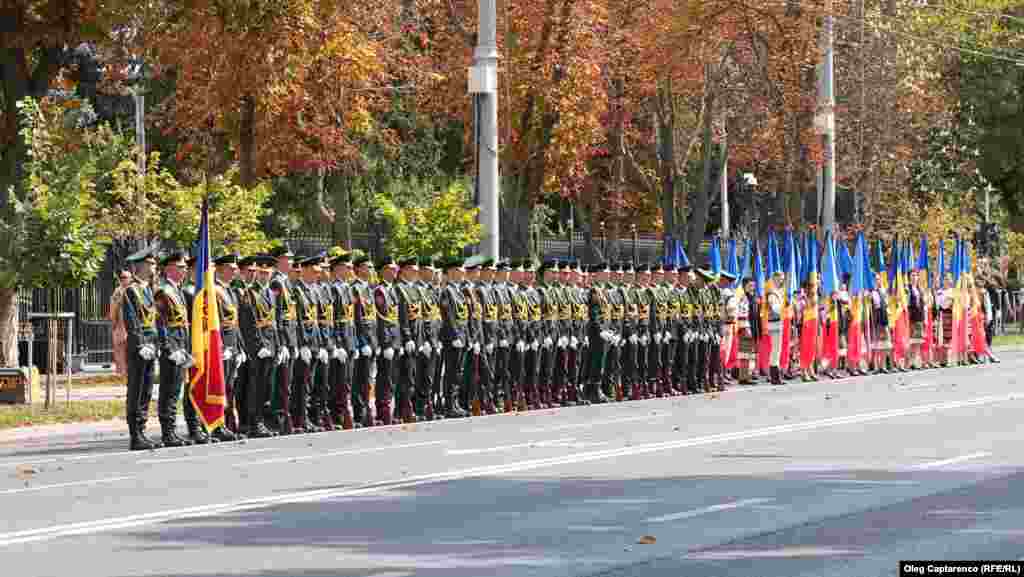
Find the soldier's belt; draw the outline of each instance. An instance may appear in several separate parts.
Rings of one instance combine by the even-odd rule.
[[[222,324],[224,329],[237,329],[238,325],[239,324],[235,321],[224,320]]]
[[[274,322],[272,318],[267,320],[257,321],[255,325],[258,329],[270,328],[274,326]]]
[[[177,329],[187,328],[187,323],[181,322],[177,322],[173,323],[168,323],[166,328]]]
[[[315,327],[318,326],[318,321],[314,320],[310,321],[306,320],[308,321],[303,321],[303,326],[311,328],[311,327]]]

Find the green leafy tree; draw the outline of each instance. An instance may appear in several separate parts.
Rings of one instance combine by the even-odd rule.
[[[24,182],[16,196],[11,186],[8,217],[0,221],[0,344],[0,365],[9,366],[17,363],[16,331],[18,326],[16,296],[18,287],[41,287],[52,288],[76,286],[95,277],[103,264],[106,242],[97,225],[96,184],[103,177],[97,162],[107,148],[109,132],[83,127],[80,122],[83,112],[78,101],[58,102],[25,98],[18,103],[21,128],[20,137],[26,146],[26,161],[23,166]]]
[[[443,257],[457,256],[467,246],[479,242],[481,235],[481,227],[476,219],[478,210],[470,205],[468,191],[463,183],[457,181],[438,193],[420,195],[428,202],[401,207],[385,194],[377,195],[377,206],[381,214],[390,226],[391,233],[387,243],[388,250],[396,256],[430,256],[439,255]]]

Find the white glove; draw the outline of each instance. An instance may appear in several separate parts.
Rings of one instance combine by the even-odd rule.
[[[156,352],[154,347],[150,344],[146,344],[139,347],[138,352],[139,357],[146,361],[153,360]]]
[[[662,333],[660,332],[655,332],[654,337],[654,341],[656,344],[660,344],[662,340]]]
[[[494,354],[493,353],[495,348],[493,343],[488,343],[490,344],[487,344],[485,349],[488,355]]]
[[[641,336],[639,340],[641,345],[643,346],[647,346],[649,342],[649,338],[647,334],[645,334]]]
[[[501,339],[499,342],[499,347],[502,348],[508,348],[510,342],[506,339]]]
[[[382,355],[382,348],[378,347],[376,350],[376,354],[378,357]]]
[[[549,337],[545,337],[543,344],[544,348],[551,348],[554,344],[553,340]]]
[[[441,355],[443,351],[443,344],[439,341],[435,341],[433,347],[434,345],[434,351],[435,351],[437,355]]]
[[[612,340],[610,331],[606,330],[599,332],[599,337],[606,342],[610,342]]]
[[[564,336],[561,336],[559,340],[559,347],[564,349],[564,348],[568,347],[569,343],[569,338]]]
[[[351,353],[351,358],[354,362],[355,361],[359,359],[361,355],[360,351],[358,349],[354,349]]]
[[[302,360],[308,364],[312,362],[312,352],[310,348],[306,347],[302,347],[299,353]]]
[[[461,349],[465,346],[461,339],[454,339],[452,343],[452,346],[457,349]]]
[[[285,347],[279,350],[276,360],[276,365],[281,365],[285,363],[288,359],[288,349]],[[259,354],[265,351],[269,354],[270,350],[263,348]],[[260,358],[266,358],[265,356]]]
[[[569,341],[569,345],[571,349],[575,350],[578,348],[579,344],[577,337],[573,336],[572,336]]]
[[[340,352],[341,354],[342,350],[340,347],[334,347],[331,352],[331,358],[335,360],[337,360],[340,356]]]
[[[247,356],[244,351],[240,351],[235,357],[236,364],[236,368],[239,367],[247,361]]]
[[[265,359],[273,355],[269,349],[264,347],[258,351],[257,355],[258,359]],[[279,352],[278,357],[279,364],[283,361],[282,354]],[[282,352],[287,349],[281,349]]]
[[[409,354],[411,354],[416,350],[416,346],[414,341],[411,340],[406,342],[405,347],[405,352]]]
[[[336,349],[337,353],[337,359],[341,364],[345,364],[348,360],[349,356],[347,350],[341,348]]]
[[[475,354],[479,355],[481,351],[481,347],[480,343],[475,343],[472,345],[473,351]]]
[[[583,342],[583,346],[585,347],[589,347],[590,345],[589,336],[584,336]]]
[[[527,350],[527,346],[525,342],[521,340],[518,340],[516,344],[517,350],[521,353],[525,352]]]
[[[631,344],[636,344],[640,341],[639,340],[636,334],[631,334],[628,339]]]
[[[430,357],[433,353],[433,348],[430,342],[425,342],[421,348],[421,351],[425,356]]]
[[[367,345],[362,347],[359,351],[359,353],[363,356],[368,357],[372,356],[373,352],[371,348]]]
[[[184,361],[181,366],[185,369],[191,368],[195,366],[195,360],[192,355],[187,353],[183,353]]]
[[[232,349],[229,347],[225,348],[224,348],[222,357],[224,361],[231,360],[233,356]]]
[[[292,347],[288,352],[286,359],[293,359],[298,360],[300,357],[300,353],[298,347]]]
[[[184,352],[180,350],[175,350],[168,355],[168,360],[174,364],[180,366],[185,360],[184,356]]]
[[[393,348],[389,347],[384,349],[382,353],[384,358],[387,360],[391,360],[393,359],[395,354],[395,350]]]
[[[323,363],[325,363],[329,362],[330,357],[326,349],[320,348],[322,349],[319,349],[318,359]]]
[[[667,331],[664,334],[663,340],[666,344],[667,343],[671,341],[673,337],[671,332]]]
[[[621,335],[614,334],[613,333],[611,342],[612,346],[619,347],[621,347],[622,342],[622,338]]]

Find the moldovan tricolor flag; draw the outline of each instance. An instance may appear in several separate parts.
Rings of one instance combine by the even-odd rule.
[[[213,272],[210,266],[210,252],[208,210],[208,201],[203,202],[195,276],[195,295],[192,314],[192,352],[195,362],[191,377],[189,397],[202,423],[210,431],[223,425],[226,399],[222,357],[222,346],[219,317]]]

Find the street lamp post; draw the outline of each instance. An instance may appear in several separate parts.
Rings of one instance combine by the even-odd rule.
[[[755,213],[754,204],[754,189],[757,185],[757,179],[753,173],[747,172],[742,175],[744,187],[747,198],[747,211],[749,224],[748,227],[753,232],[754,224],[759,220]],[[757,235],[753,236],[756,243]]]

